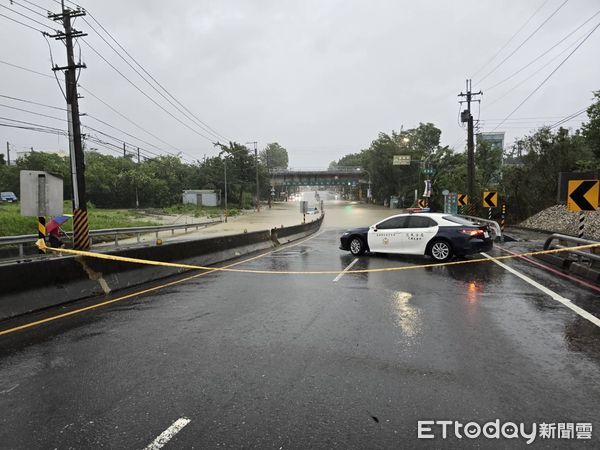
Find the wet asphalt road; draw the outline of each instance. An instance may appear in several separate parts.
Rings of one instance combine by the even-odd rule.
[[[432,441],[417,440],[417,420],[501,421],[524,422],[593,422],[592,440],[536,440],[534,447],[599,447],[600,438],[600,329],[493,262],[389,272],[345,275],[334,283],[335,275],[301,276],[209,273],[151,293],[0,338],[0,448],[144,448],[181,416],[190,422],[164,448],[395,448],[432,447]],[[246,269],[275,270],[343,270],[355,257],[338,250],[339,229],[325,226],[321,233],[298,245],[287,247],[237,266]],[[599,293],[558,278],[521,260],[503,261],[600,318]],[[421,258],[362,256],[352,269],[404,266],[430,262]],[[524,440],[451,439],[435,441],[435,447],[525,446]],[[505,247],[524,251],[527,245],[511,242]]]

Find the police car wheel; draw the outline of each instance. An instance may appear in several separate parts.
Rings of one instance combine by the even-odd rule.
[[[365,250],[365,246],[364,243],[361,238],[357,237],[353,237],[350,243],[350,251],[353,255],[358,256],[364,254]]]
[[[431,246],[430,250],[430,254],[435,261],[440,262],[448,261],[452,256],[452,249],[449,243],[445,241],[439,240],[434,242]]]

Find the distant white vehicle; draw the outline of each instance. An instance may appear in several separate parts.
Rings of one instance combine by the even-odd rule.
[[[306,214],[318,214],[319,212],[318,208],[314,207],[315,208],[308,208]]]
[[[9,203],[15,202],[18,200],[16,196],[13,192],[1,192],[0,195],[0,201],[10,202]]]

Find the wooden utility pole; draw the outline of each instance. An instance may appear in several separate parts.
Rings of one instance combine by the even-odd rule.
[[[85,64],[75,63],[73,52],[73,39],[86,36],[86,34],[73,29],[71,25],[71,19],[77,17],[86,15],[85,11],[81,9],[73,10],[65,7],[64,0],[61,2],[62,12],[58,14],[49,14],[49,18],[61,23],[65,30],[50,37],[64,41],[67,52],[67,65],[63,67],[54,66],[52,71],[65,71],[65,94],[67,106],[69,142],[72,181],[73,217],[73,244],[75,249],[86,250],[90,247],[86,199],[84,154],[82,146],[77,87],[77,79],[76,70],[86,68]]]

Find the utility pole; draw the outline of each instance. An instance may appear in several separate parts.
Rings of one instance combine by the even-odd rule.
[[[126,145],[124,141],[123,146],[123,156],[125,159],[126,155]]]
[[[49,14],[49,18],[63,24],[64,31],[51,36],[57,40],[64,40],[67,52],[67,65],[63,67],[54,66],[52,71],[65,71],[65,94],[67,106],[69,142],[72,180],[73,216],[73,245],[75,249],[86,250],[90,248],[88,218],[87,214],[85,176],[84,154],[82,146],[78,99],[76,70],[86,68],[85,64],[75,63],[73,52],[73,39],[88,35],[72,28],[70,19],[81,16],[85,16],[85,11],[81,9],[73,10],[65,7],[64,0],[61,0],[61,14]]]
[[[140,163],[140,150],[138,146],[137,148],[137,161],[139,165]]]
[[[8,141],[6,142],[7,156],[7,165],[10,166],[10,145]]]
[[[224,190],[225,210],[224,221],[227,222],[228,216],[228,199],[227,178],[227,157],[225,154],[224,159]]]
[[[474,100],[473,96],[484,95],[481,91],[474,93],[471,90],[471,81],[469,78],[466,82],[466,93],[460,92],[459,97],[466,97],[466,101],[459,101],[460,104],[467,102],[467,109],[462,111],[461,116],[461,122],[463,123],[467,122],[467,157],[468,161],[467,172],[468,194],[470,199],[476,198],[474,193],[475,171],[475,161],[474,128],[473,117],[471,113],[471,101],[481,101],[479,100]],[[474,202],[469,204],[474,205]]]
[[[274,194],[274,187],[272,184],[272,182],[270,170],[270,152],[268,146],[265,151],[265,153],[267,161],[267,170],[269,178],[269,183],[268,204],[268,208],[271,209],[272,207],[272,202]]]

